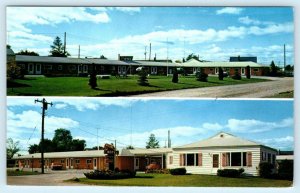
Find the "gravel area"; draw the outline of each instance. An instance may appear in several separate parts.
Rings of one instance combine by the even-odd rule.
[[[66,180],[74,178],[80,178],[85,177],[84,173],[92,170],[67,170],[55,171],[49,170],[44,172],[46,173],[44,174],[31,175],[17,176],[7,176],[7,185],[12,185],[41,186],[60,186],[64,185],[71,186],[83,186],[86,184],[62,182]]]
[[[185,89],[181,90],[169,91],[158,92],[138,95],[134,95],[131,97],[188,97],[221,98],[255,98],[270,97],[280,93],[294,90],[294,78],[292,77],[277,78],[273,77],[259,77],[262,78],[272,80],[267,82],[253,83],[236,85],[220,86],[201,88]],[[254,78],[259,78],[258,76]]]

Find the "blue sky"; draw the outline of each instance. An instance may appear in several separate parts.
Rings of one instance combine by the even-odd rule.
[[[144,59],[145,45],[148,59],[149,55],[149,44],[152,43],[152,59],[156,53],[158,59],[164,59],[169,58],[175,60],[181,59],[192,53],[199,55],[201,59],[213,61],[228,61],[230,56],[257,56],[260,64],[270,64],[273,59],[277,65],[283,66],[283,45],[286,44],[287,56],[287,64],[294,64],[294,30],[293,11],[292,7],[7,7],[7,41],[16,52],[26,49],[38,52],[41,55],[49,55],[50,46],[57,35],[63,39],[63,33],[67,32],[67,49],[73,57],[78,57],[78,48],[80,44],[82,57],[98,57],[102,54],[110,59],[117,59],[117,55],[132,55],[136,59]]]
[[[132,145],[135,147],[144,147],[148,138],[151,133],[155,134],[160,143],[160,146],[165,146],[168,130],[170,130],[173,147],[198,141],[212,136],[221,131],[224,131],[243,138],[251,140],[282,150],[293,150],[294,137],[293,124],[293,100],[287,100],[174,100],[159,99],[97,98],[62,98],[54,97],[45,99],[49,102],[53,102],[54,105],[48,109],[45,121],[45,138],[52,139],[55,129],[60,128],[64,128],[70,130],[74,138],[87,140],[87,147],[92,147],[97,145],[97,129],[99,145],[117,140],[117,146],[120,148]],[[40,103],[34,104],[35,98],[29,97],[9,97],[7,100],[7,137],[11,137],[16,141],[20,141],[24,154],[30,144],[38,143],[40,138],[41,116],[41,108]]]

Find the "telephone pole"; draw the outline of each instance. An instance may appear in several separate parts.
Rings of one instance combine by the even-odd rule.
[[[66,54],[66,32],[64,32],[64,54]]]
[[[286,45],[284,43],[284,66],[283,70],[285,71],[286,61]]]
[[[35,99],[35,103],[40,102],[38,103],[42,103],[42,123],[41,140],[41,166],[42,174],[44,174],[44,122],[45,112],[48,108],[48,104],[53,105],[51,101],[51,103],[48,103],[45,99],[44,97],[42,100]]]

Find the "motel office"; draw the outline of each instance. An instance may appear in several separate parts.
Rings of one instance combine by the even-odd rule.
[[[276,160],[277,150],[261,144],[237,137],[228,133],[221,132],[207,139],[189,144],[172,148],[142,149],[144,148],[126,149],[122,149],[116,157],[116,161],[115,166],[121,170],[128,169],[130,170],[145,171],[147,165],[151,163],[159,164],[161,168],[170,169],[172,168],[185,167],[189,173],[200,174],[216,174],[218,169],[235,169],[244,168],[246,175],[257,176],[258,174],[258,167],[261,162],[267,162],[275,164]],[[103,150],[94,150],[90,151],[64,152],[44,153],[45,164],[45,168],[51,168],[51,163],[62,165],[64,169],[108,169],[110,162]],[[37,168],[41,166],[40,153],[18,156],[14,158],[19,165],[19,167],[32,168]]]

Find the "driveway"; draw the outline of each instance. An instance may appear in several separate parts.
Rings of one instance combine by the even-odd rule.
[[[82,186],[85,184],[62,182],[65,180],[75,178],[80,178],[85,177],[83,173],[87,172],[92,170],[68,170],[54,171],[48,170],[50,171],[45,171],[45,174],[30,175],[18,176],[8,176],[7,179],[7,185],[31,185],[35,186],[39,185],[43,186],[60,186],[64,185],[71,186]]]
[[[134,95],[131,97],[192,97],[227,98],[257,98],[270,97],[277,94],[284,92],[293,91],[294,89],[294,78],[292,77],[276,78],[278,77],[254,77],[257,78],[264,78],[272,81],[264,82],[235,85],[220,86],[201,88],[186,89],[180,90],[170,91],[166,91],[151,93],[138,95]]]

